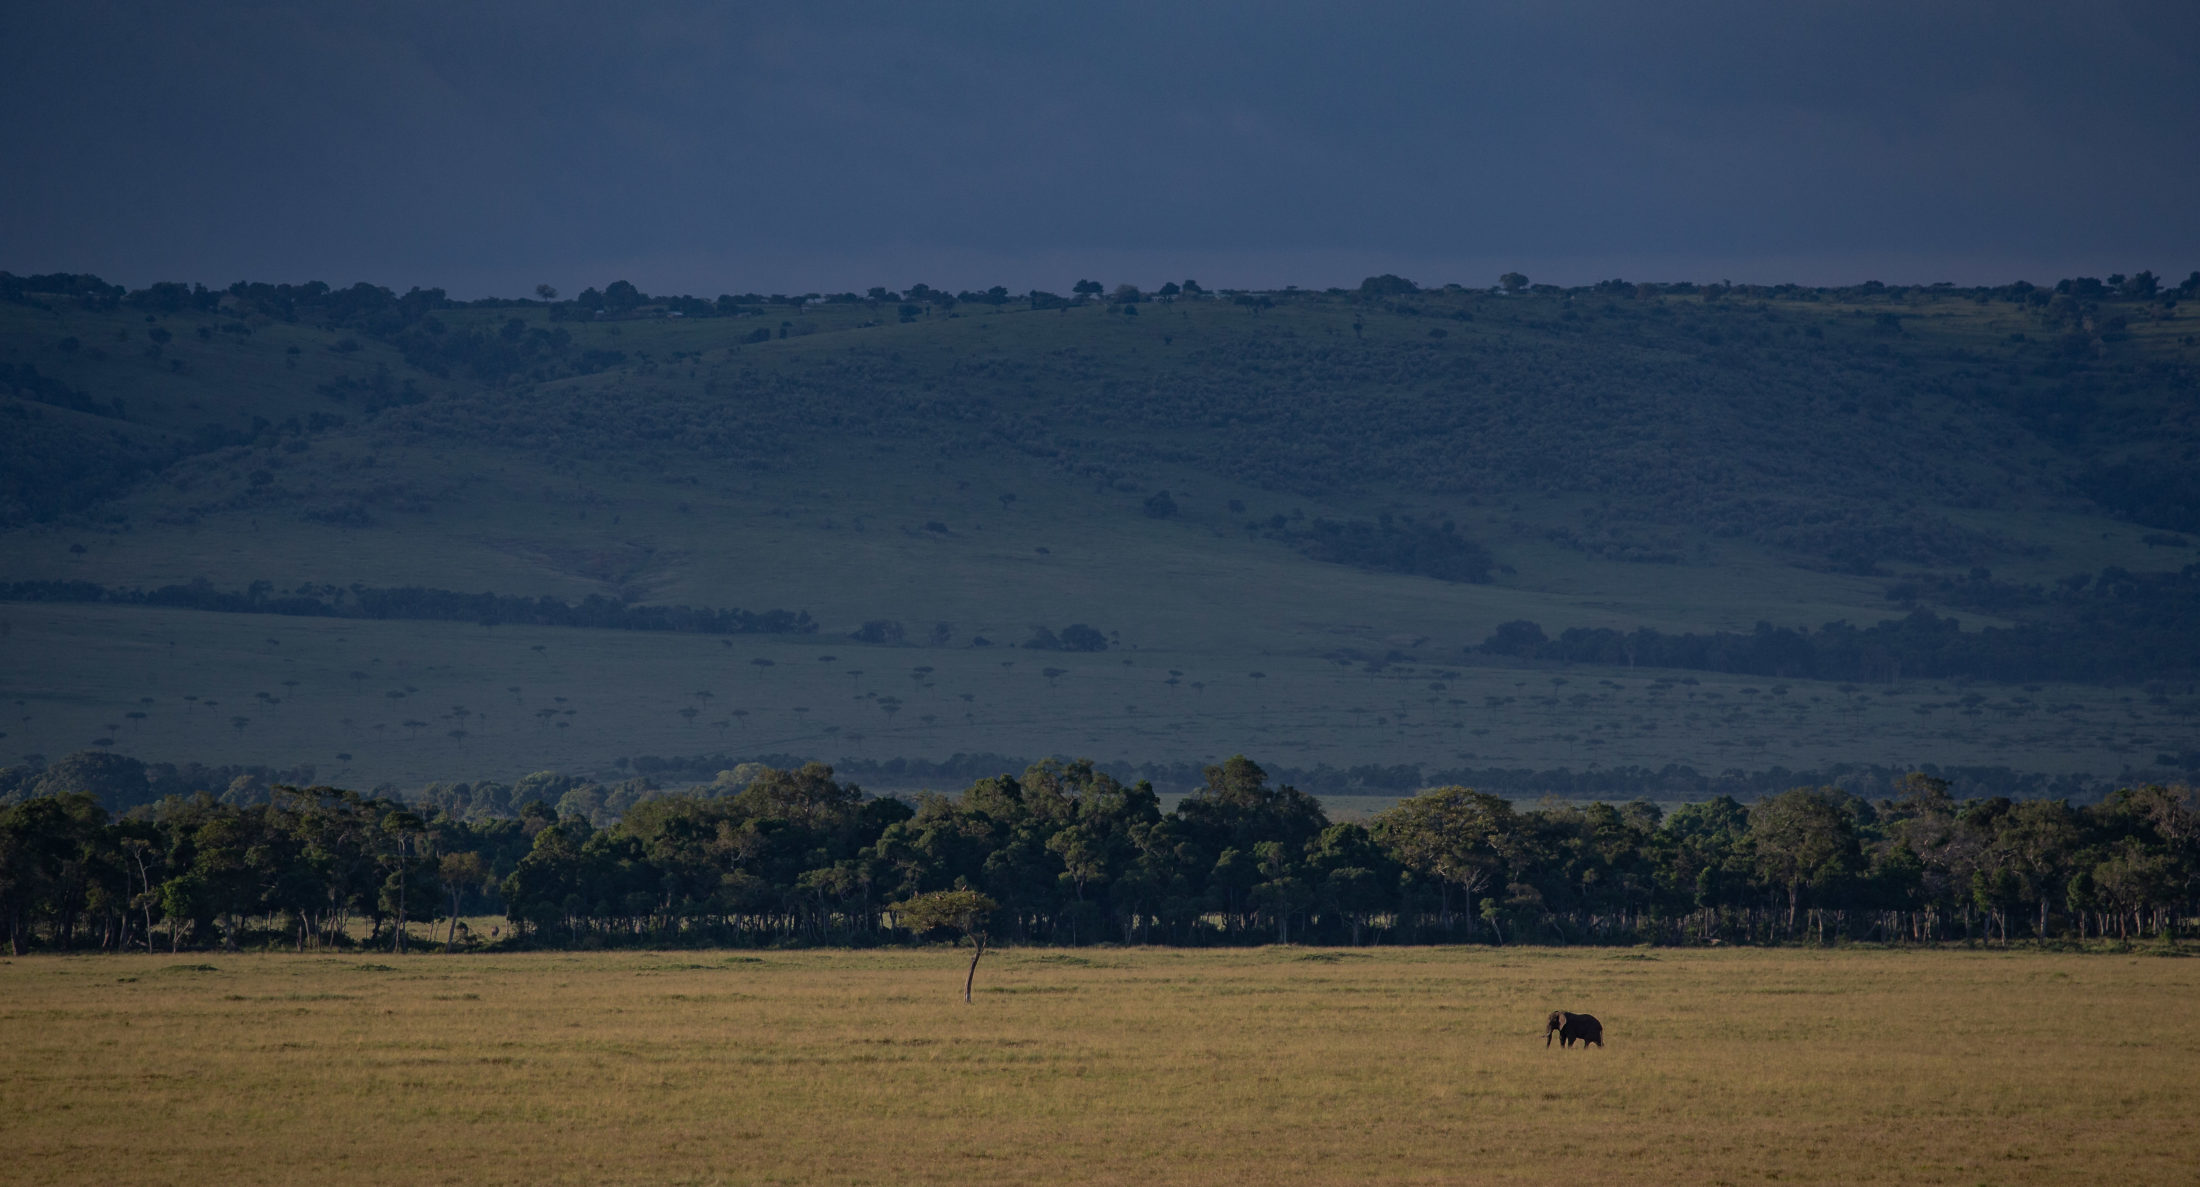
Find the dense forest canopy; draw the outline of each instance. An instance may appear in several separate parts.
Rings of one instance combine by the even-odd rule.
[[[892,906],[933,891],[974,890],[995,904],[995,934],[1018,943],[1667,943],[1998,940],[2160,936],[2200,906],[2200,801],[2189,787],[2141,786],[2080,808],[2061,800],[1954,799],[1944,781],[1919,773],[1876,803],[1831,787],[1797,787],[1746,805],[1725,796],[1665,812],[1648,801],[1522,806],[1457,785],[1424,791],[1365,821],[1334,821],[1318,802],[1239,756],[1204,770],[1204,786],[1166,812],[1150,783],[1124,784],[1087,762],[1048,761],[915,801],[869,796],[824,765],[725,771],[716,782],[673,795],[626,787],[623,814],[606,826],[559,810],[554,777],[520,788],[510,814],[462,813],[321,786],[277,786],[258,804],[173,796],[114,817],[88,792],[42,792],[0,805],[0,903],[13,949],[404,945],[407,920],[457,943],[460,916],[496,910],[511,923],[510,944],[876,944],[904,936]]]

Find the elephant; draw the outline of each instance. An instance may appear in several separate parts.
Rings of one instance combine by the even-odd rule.
[[[1601,1023],[1589,1014],[1554,1011],[1547,1018],[1546,1047],[1549,1046],[1552,1032],[1556,1032],[1562,1047],[1569,1047],[1578,1039],[1585,1046],[1593,1044],[1601,1048],[1603,1044]]]

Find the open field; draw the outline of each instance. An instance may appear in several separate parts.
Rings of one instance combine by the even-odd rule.
[[[1964,952],[1277,950],[1008,950],[984,963],[975,1006],[958,1002],[962,960],[954,951],[441,956],[25,958],[0,963],[0,1132],[12,1182],[1117,1182],[1726,1182],[1943,1183],[2188,1182],[2199,1157],[2198,962],[2142,956]],[[1554,1007],[1595,1011],[1607,1024],[1606,1050],[1545,1050],[1539,1022]]]

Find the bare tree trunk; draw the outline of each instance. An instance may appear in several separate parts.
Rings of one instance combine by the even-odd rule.
[[[400,955],[404,954],[407,930],[406,923],[407,916],[406,899],[407,880],[405,865],[405,850],[400,846],[399,883],[400,892],[394,938],[394,952]]]
[[[972,998],[975,971],[985,949],[985,937],[981,934],[974,938],[974,949],[973,956],[967,971],[964,999],[966,1004],[971,1004]]]

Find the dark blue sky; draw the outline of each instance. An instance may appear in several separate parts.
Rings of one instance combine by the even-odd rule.
[[[1192,275],[1211,285],[1349,284],[1374,271],[1482,285],[1512,267],[1544,280],[1989,281],[2200,266],[2200,3],[1984,3],[1094,4],[682,4],[125,2],[75,1],[0,13],[0,269],[92,271],[120,280],[323,279],[515,294],[545,280],[570,291],[622,275],[653,291],[831,290],[880,284],[1063,289],[1080,276],[1148,284]]]

